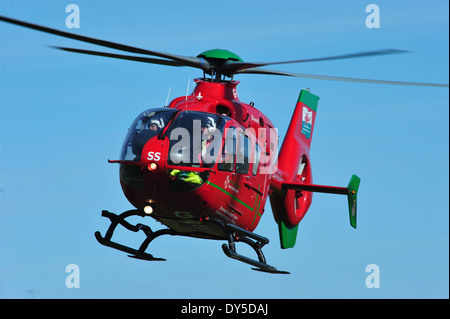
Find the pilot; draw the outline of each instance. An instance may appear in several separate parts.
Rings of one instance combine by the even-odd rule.
[[[149,121],[148,126],[149,130],[154,132],[158,132],[159,131],[164,127],[162,119],[153,118]]]
[[[134,160],[140,160],[140,156],[142,152],[144,146],[149,139],[157,135],[164,127],[162,118],[155,117],[150,119],[147,123],[147,129],[142,130],[136,134],[133,140],[132,145],[132,153],[138,156]]]
[[[210,165],[204,165],[205,164],[209,164],[204,162],[205,156],[208,150],[208,146],[210,143],[214,138],[213,132],[214,133],[216,129],[216,125],[215,121],[213,117],[207,116],[201,120],[201,130],[202,134],[201,139],[202,139],[201,144],[201,155],[199,154],[200,158],[201,156],[200,163],[204,164],[201,166],[212,166]]]
[[[213,138],[213,134],[216,128],[216,126],[215,121],[213,117],[207,116],[201,120],[201,124],[202,140],[211,141]]]
[[[213,117],[207,116],[201,120],[201,152],[199,148],[197,153],[193,153],[198,155],[198,162],[201,167],[212,167],[215,163],[205,163],[204,158],[207,151],[207,146],[214,138],[213,134],[216,129],[216,125],[215,121]],[[196,171],[186,171],[175,169],[169,173],[169,178],[172,180],[180,180],[192,184],[200,185],[204,182],[201,176],[201,173]]]

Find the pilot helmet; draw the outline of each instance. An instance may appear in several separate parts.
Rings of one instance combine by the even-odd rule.
[[[150,128],[150,125],[155,124],[159,130],[160,129],[163,128],[163,123],[162,119],[153,118],[149,121],[148,125]]]
[[[213,133],[215,131],[216,127],[216,125],[215,121],[213,117],[207,116],[201,120],[201,127],[206,127],[209,133]]]

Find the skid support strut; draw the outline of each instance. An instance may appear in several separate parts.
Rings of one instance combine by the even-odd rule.
[[[164,261],[167,259],[161,258],[156,258],[152,255],[145,252],[151,241],[160,236],[165,235],[177,235],[172,229],[163,229],[153,232],[150,227],[139,223],[135,225],[132,225],[124,219],[131,216],[135,216],[146,217],[144,213],[137,210],[130,210],[118,215],[105,210],[102,211],[102,216],[110,219],[111,223],[104,237],[103,238],[99,231],[95,232],[95,236],[98,242],[103,245],[131,254],[129,257],[151,261]],[[136,249],[111,241],[115,229],[118,224],[133,232],[137,232],[141,230],[147,236],[138,249]]]
[[[251,268],[254,270],[271,273],[288,274],[290,273],[286,271],[281,271],[272,266],[267,264],[261,248],[269,242],[268,238],[258,235],[234,225],[225,223],[215,218],[207,217],[205,221],[213,223],[221,227],[227,236],[228,244],[223,244],[222,248],[225,254],[229,257],[256,267],[258,268]],[[247,244],[255,250],[258,260],[252,259],[248,257],[238,254],[236,250],[236,242],[242,242]]]

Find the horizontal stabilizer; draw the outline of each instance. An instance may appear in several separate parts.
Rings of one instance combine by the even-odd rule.
[[[343,187],[339,187],[319,185],[299,183],[282,183],[281,188],[285,190],[293,189],[307,191],[312,192],[316,192],[336,194],[347,195],[348,201],[350,223],[353,228],[356,228],[357,204],[357,193],[359,188],[360,182],[360,178],[353,174],[347,188]]]
[[[348,189],[344,187],[325,186],[323,185],[306,184],[300,183],[283,183],[282,185],[282,189],[292,189],[308,191],[315,192],[327,193],[340,194],[346,195],[348,191]]]

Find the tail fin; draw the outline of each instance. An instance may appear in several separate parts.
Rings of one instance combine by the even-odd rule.
[[[317,185],[312,184],[312,175],[309,154],[319,98],[306,90],[301,90],[297,103],[277,160],[277,172],[272,176],[270,200],[275,220],[278,224],[281,247],[286,248],[294,247],[297,235],[298,225],[311,205],[312,199],[312,192],[321,192],[348,195],[350,222],[352,227],[356,228],[356,198],[360,179],[354,174],[347,188]]]
[[[280,237],[282,248],[294,247],[296,237],[298,224],[306,213],[312,201],[312,192],[301,192],[293,189],[289,190],[283,190],[277,186],[279,182],[297,183],[312,183],[312,177],[309,156],[311,142],[313,134],[316,115],[319,97],[311,93],[307,90],[302,89],[300,93],[287,131],[277,159],[277,171],[274,176],[271,187],[273,191],[270,196],[270,201],[275,219],[279,226]]]

